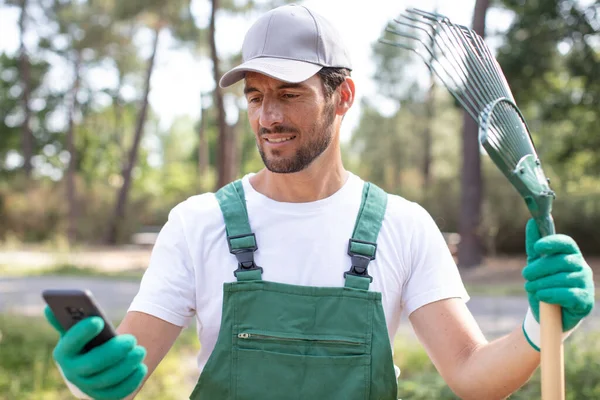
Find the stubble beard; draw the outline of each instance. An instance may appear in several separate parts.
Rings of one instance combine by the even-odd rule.
[[[328,148],[333,138],[334,132],[334,128],[333,124],[335,117],[335,110],[332,102],[328,102],[324,109],[323,117],[319,120],[314,122],[305,134],[313,139],[299,148],[293,156],[286,158],[281,158],[281,153],[277,150],[271,150],[272,157],[268,157],[265,153],[262,145],[257,143],[258,150],[265,166],[268,170],[274,173],[294,173],[302,171],[306,168]],[[282,127],[263,132],[282,133],[299,133],[294,129]]]

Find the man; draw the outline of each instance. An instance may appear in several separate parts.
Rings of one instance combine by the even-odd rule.
[[[190,198],[173,209],[160,234],[139,292],[118,329],[119,336],[86,354],[78,354],[83,345],[102,329],[102,322],[90,317],[63,334],[54,355],[66,378],[93,398],[123,398],[135,392],[163,358],[183,328],[196,315],[202,349],[198,359],[202,374],[190,399],[396,399],[398,371],[394,369],[390,347],[403,311],[408,314],[416,334],[444,379],[458,396],[469,399],[503,399],[526,382],[540,362],[538,311],[539,300],[562,305],[565,336],[592,310],[594,293],[591,272],[573,240],[559,234],[541,239],[534,223],[527,225],[528,264],[524,271],[531,309],[525,311],[524,324],[506,336],[488,343],[464,302],[469,299],[452,258],[434,221],[422,207],[364,182],[343,168],[339,145],[340,124],[356,97],[349,56],[337,32],[324,18],[302,6],[292,5],[274,9],[258,19],[248,32],[243,43],[243,63],[225,74],[219,84],[224,87],[243,80],[250,124],[266,168],[218,191]]]

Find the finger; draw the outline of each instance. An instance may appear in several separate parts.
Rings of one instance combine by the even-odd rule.
[[[533,219],[529,219],[526,226],[526,253],[529,259],[535,258],[540,255],[535,251],[534,244],[541,238],[537,225]]]
[[[134,392],[139,387],[147,373],[147,366],[144,364],[140,364],[132,373],[116,385],[103,389],[94,390],[94,398],[98,400],[111,400],[119,398],[123,398]]]
[[[146,351],[142,346],[136,346],[117,364],[97,374],[78,379],[81,385],[91,389],[98,389],[107,388],[119,384],[126,377],[133,373],[145,357]]]
[[[104,322],[102,318],[98,317],[89,317],[80,321],[68,330],[63,336],[57,345],[54,351],[54,356],[57,361],[66,357],[71,357],[79,354],[87,343],[99,334],[104,329]]]
[[[53,313],[49,306],[46,306],[44,310],[44,314],[47,320],[52,326],[61,336],[65,334],[65,330],[60,323],[56,318]]]
[[[534,281],[544,277],[564,272],[574,272],[582,270],[582,263],[584,263],[580,255],[565,255],[562,254],[558,255],[545,256],[534,261],[526,266],[522,271],[522,275],[526,281]]]
[[[587,315],[591,312],[594,303],[590,297],[591,295],[587,289],[575,288],[552,288],[538,291],[536,294],[536,298],[540,301],[546,303],[559,305],[563,308],[568,310],[572,314],[577,315],[582,317]]]
[[[535,293],[541,290],[555,288],[586,288],[586,278],[584,272],[563,272],[548,276],[532,281],[526,283],[525,286],[526,291],[530,293]]]
[[[568,254],[579,254],[580,251],[575,241],[571,237],[561,234],[555,234],[543,238],[536,242],[534,246],[534,251],[541,255]]]
[[[69,366],[78,371],[79,376],[86,377],[99,373],[121,362],[133,350],[136,345],[136,340],[134,336],[129,334],[123,334],[115,337],[85,353],[74,359]]]

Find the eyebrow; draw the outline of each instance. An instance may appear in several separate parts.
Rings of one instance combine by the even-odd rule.
[[[244,94],[246,95],[252,92],[259,92],[259,90],[257,88],[253,87],[245,87],[244,90]]]
[[[306,86],[301,83],[283,83],[276,88],[279,90],[283,89],[298,88],[303,88]],[[257,88],[250,86],[244,88],[244,94],[246,95],[253,92],[260,92]]]

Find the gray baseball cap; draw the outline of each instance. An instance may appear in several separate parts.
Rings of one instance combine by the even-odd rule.
[[[330,22],[323,17],[301,5],[292,4],[273,9],[262,16],[253,24],[246,34],[242,48],[242,55],[243,63],[224,74],[219,83],[222,88],[227,87],[243,79],[246,72],[251,71],[260,73],[282,81],[293,83],[301,82],[311,77],[324,67],[351,68],[349,53],[343,43],[340,34]]]

